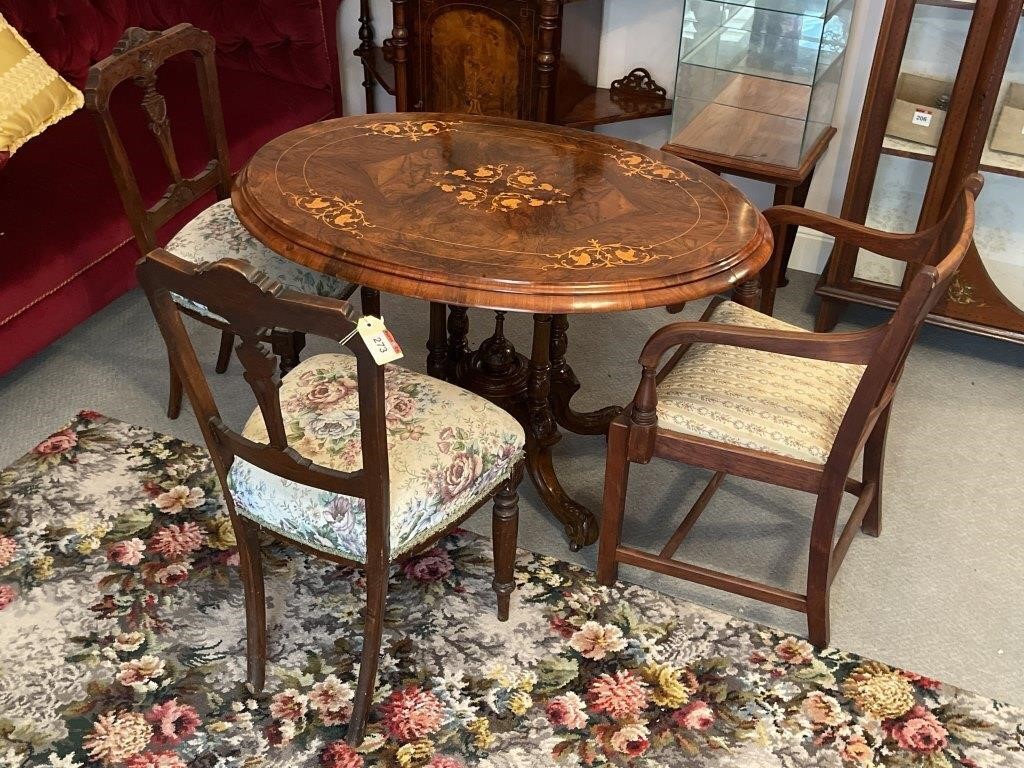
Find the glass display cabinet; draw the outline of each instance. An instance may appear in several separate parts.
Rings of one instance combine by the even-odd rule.
[[[936,222],[969,173],[980,170],[987,181],[978,206],[974,241],[952,285],[927,318],[930,323],[1024,344],[1024,218],[1019,214],[1024,200],[1024,24],[1021,0],[886,0],[854,155],[858,160],[857,173],[850,175],[843,205],[843,218],[898,232],[925,229]],[[821,332],[833,328],[845,306],[852,303],[894,308],[914,272],[905,265],[845,244],[835,245],[817,291],[822,300],[816,326]]]
[[[667,147],[764,165],[798,169],[820,156],[834,132],[831,125],[855,0],[685,0],[673,115],[672,136]]]

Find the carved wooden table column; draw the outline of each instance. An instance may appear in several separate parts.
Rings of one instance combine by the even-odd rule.
[[[757,274],[772,252],[772,235],[763,217],[736,188],[711,173],[672,156],[628,142],[571,129],[503,119],[463,115],[418,113],[345,118],[311,125],[277,138],[258,152],[237,179],[233,199],[239,217],[255,236],[288,259],[376,290],[431,301],[428,371],[485,395],[517,416],[527,429],[529,471],[545,504],[563,524],[574,548],[594,542],[597,532],[595,517],[561,488],[551,456],[562,428],[583,434],[601,435],[619,409],[612,407],[588,414],[575,412],[569,403],[580,385],[566,358],[569,314],[669,306],[741,287],[736,300],[756,302]],[[534,335],[530,357],[523,356],[503,335],[507,311],[533,313]],[[495,331],[476,351],[468,346],[467,306],[498,310]]]

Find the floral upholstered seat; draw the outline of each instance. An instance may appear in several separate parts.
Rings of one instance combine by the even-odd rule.
[[[385,367],[386,417],[390,463],[391,553],[394,558],[431,537],[492,492],[510,474],[522,456],[526,436],[515,418],[482,398],[444,382],[394,366]],[[236,458],[227,480],[239,514],[317,549],[364,563],[366,552],[365,500],[336,494],[294,483]],[[355,357],[337,354],[323,354],[309,358],[284,377],[280,391],[282,413],[290,446],[313,462],[340,471],[352,472],[362,468]],[[260,411],[255,411],[242,432],[250,440],[266,443],[270,440]]]
[[[864,366],[814,360],[723,345],[695,344],[658,387],[658,416],[660,428],[819,464],[825,464],[849,403],[863,374]],[[804,330],[726,300],[713,312],[709,322],[788,331]]]
[[[184,226],[168,243],[167,249],[179,257],[195,264],[203,264],[226,258],[244,259],[273,279],[294,290],[320,296],[347,298],[355,288],[352,284],[301,266],[282,257],[265,246],[250,234],[237,218],[230,200],[222,200],[209,207]],[[177,303],[211,319],[222,320],[203,306],[180,297],[174,297]]]

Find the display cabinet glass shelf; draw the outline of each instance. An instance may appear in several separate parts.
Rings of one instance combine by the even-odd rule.
[[[818,158],[834,132],[831,125],[855,0],[685,0],[673,115],[672,136],[666,149],[675,148],[797,170]]]
[[[928,320],[934,323],[1024,344],[1024,219],[1019,213],[1024,203],[1024,42],[1021,0],[987,0],[982,4],[963,0],[887,0],[854,156],[856,172],[851,174],[844,200],[843,217],[896,231],[913,231],[934,224],[966,175],[980,169],[987,181],[979,202],[974,243],[950,289]],[[817,291],[823,298],[817,321],[818,330],[830,330],[849,301],[893,308],[910,276],[905,266],[844,245],[836,245]],[[930,93],[906,88],[909,78],[937,84]]]

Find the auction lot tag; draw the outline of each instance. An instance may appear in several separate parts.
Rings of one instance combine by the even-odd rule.
[[[354,331],[339,342],[346,345],[350,339],[358,333],[363,340],[366,346],[377,365],[383,365],[403,357],[403,353],[397,341],[386,327],[382,318],[371,316],[363,316],[359,320]]]
[[[912,119],[912,123],[917,126],[928,127],[931,125],[933,117],[933,113],[928,110],[917,108],[915,111]]]

